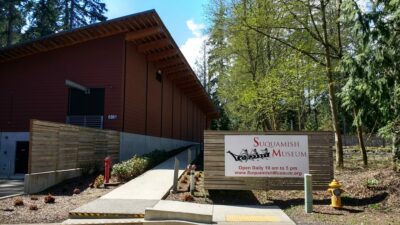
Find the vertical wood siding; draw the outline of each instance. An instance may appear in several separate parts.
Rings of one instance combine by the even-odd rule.
[[[161,107],[162,95],[161,88],[162,84],[156,78],[156,69],[149,63],[148,74],[148,79],[147,102],[147,131],[146,135],[154,136],[159,137],[161,136],[161,115],[162,111]]]
[[[136,52],[136,47],[132,44],[128,42],[127,44],[126,55],[125,95],[125,101],[124,124],[124,131],[127,132],[142,134],[145,134],[146,130],[146,88],[147,70],[146,59],[141,55]]]
[[[122,126],[123,91],[121,87],[124,67],[123,63],[124,55],[123,36],[115,36],[94,40],[30,56],[0,64],[0,129],[4,131],[29,131],[29,119],[40,119],[58,122],[65,123],[67,114],[68,104],[68,88],[65,84],[66,79],[70,80],[90,88],[105,88],[105,110],[104,115],[113,114],[119,115],[117,120],[104,120],[104,128],[120,130]]]
[[[171,81],[167,79],[163,79],[163,98],[162,107],[163,105],[162,114],[162,137],[171,138],[172,138],[173,112],[173,92],[172,88],[173,88]]]
[[[181,119],[182,121],[181,112],[181,107],[182,103],[181,94],[180,90],[175,86],[174,85],[174,89],[173,108],[173,138],[176,139],[181,139],[182,135],[181,128]]]
[[[118,162],[119,156],[119,145],[120,137],[118,131],[95,129],[44,121],[32,120],[30,128],[29,170],[29,173],[35,173],[51,171],[73,169],[83,167],[86,165],[92,165],[95,163],[101,167],[104,165],[104,157],[111,156],[113,163]]]

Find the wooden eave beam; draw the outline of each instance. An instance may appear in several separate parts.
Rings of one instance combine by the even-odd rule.
[[[207,94],[206,96],[205,92],[193,92],[193,93],[186,95],[189,97],[193,99],[202,98],[207,98]]]
[[[137,48],[138,52],[142,53],[147,51],[160,48],[165,47],[171,44],[170,40],[166,38],[163,39],[139,45],[138,46]]]
[[[133,31],[125,35],[125,40],[128,41],[134,41],[138,39],[144,38],[148,36],[154,35],[162,32],[162,31],[161,27],[157,27],[152,27],[144,29]]]
[[[177,55],[177,50],[175,49],[170,49],[158,53],[154,53],[147,55],[147,59],[151,62],[158,61],[168,57],[173,57],[171,56]]]
[[[181,64],[183,64],[182,60],[181,59],[177,57],[177,58],[168,59],[168,60],[159,61],[154,65],[158,68],[161,69],[169,67],[174,66]]]
[[[173,83],[181,88],[185,88],[183,87],[188,86],[188,84],[194,84],[192,85],[196,84],[196,80],[195,80],[191,77],[187,79],[178,80]]]
[[[190,76],[189,70],[182,70],[184,71],[180,71],[173,73],[165,74],[166,77],[172,80],[176,79],[181,77]]]
[[[179,72],[183,71],[188,70],[188,69],[187,65],[183,64],[184,65],[181,65],[165,69],[163,72],[165,73],[163,74],[170,74]]]
[[[174,76],[168,76],[168,80],[169,79],[175,83],[175,82],[179,82],[183,80],[188,80],[192,79],[191,75],[187,73],[175,73]]]
[[[192,81],[187,81],[187,82],[177,86],[180,88],[182,89],[180,90],[186,91],[184,90],[192,91],[194,90],[192,89],[198,86],[198,84],[196,82]]]

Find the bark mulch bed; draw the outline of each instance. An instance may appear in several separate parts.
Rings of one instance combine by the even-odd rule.
[[[67,219],[68,219],[68,212],[97,198],[98,198],[116,188],[112,186],[105,188],[90,188],[89,186],[95,179],[95,177],[78,177],[80,178],[71,179],[40,193],[32,195],[24,195],[0,200],[0,224],[38,223],[59,223]],[[48,194],[50,194],[55,198],[55,202],[47,204],[43,201]],[[14,202],[18,199],[23,200],[23,205],[19,206],[14,206]],[[80,194],[74,194],[74,189],[76,188],[80,190]],[[29,208],[35,208],[36,205],[37,210],[32,210]]]
[[[388,224],[400,224],[400,173],[395,172],[391,169],[389,153],[385,154],[380,154],[380,157],[370,157],[369,168],[365,170],[362,166],[361,153],[352,149],[346,149],[346,155],[345,164],[347,167],[341,171],[335,171],[335,176],[343,185],[344,192],[342,199],[344,206],[342,210],[337,210],[330,207],[330,194],[326,191],[313,191],[314,205],[314,211],[310,214],[304,213],[304,191],[209,191],[204,190],[203,183],[204,175],[201,167],[196,173],[198,177],[198,181],[196,181],[196,189],[192,197],[188,191],[189,185],[189,177],[186,172],[180,179],[177,193],[167,196],[167,200],[186,201],[207,204],[263,205],[277,205],[281,208],[298,224],[371,224],[375,225]],[[373,151],[369,151],[368,154],[373,155],[378,150],[374,149]],[[202,159],[199,159],[197,163],[202,165]],[[185,178],[187,182],[182,182]]]

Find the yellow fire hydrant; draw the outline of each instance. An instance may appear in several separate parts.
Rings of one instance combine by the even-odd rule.
[[[344,191],[341,189],[342,185],[335,179],[333,179],[333,181],[329,184],[329,188],[328,190],[331,194],[331,207],[339,209],[340,208],[342,208],[341,195]]]

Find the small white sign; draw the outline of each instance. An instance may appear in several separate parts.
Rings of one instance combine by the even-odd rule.
[[[225,176],[256,177],[303,177],[304,174],[309,172],[308,138],[307,135],[225,135]]]
[[[113,114],[109,114],[107,117],[108,120],[115,120],[119,117],[117,115]]]

